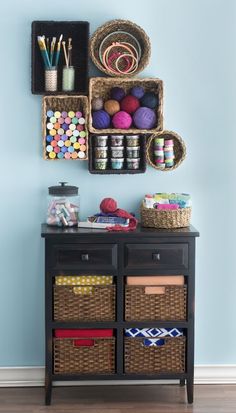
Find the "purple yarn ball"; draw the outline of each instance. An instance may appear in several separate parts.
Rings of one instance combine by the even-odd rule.
[[[97,129],[104,129],[109,128],[110,124],[110,117],[108,113],[106,111],[102,110],[97,110],[99,111],[94,111],[92,115],[93,123],[93,127]]]
[[[146,129],[148,130],[153,128],[156,124],[157,118],[155,113],[152,109],[145,107],[141,107],[137,109],[133,116],[133,121],[135,126],[139,129]]]
[[[143,87],[139,86],[135,86],[131,88],[130,93],[130,94],[139,99],[140,99],[144,96],[145,92]]]
[[[113,116],[112,121],[114,128],[119,129],[129,129],[132,123],[132,117],[127,112],[123,111],[119,111]]]
[[[120,101],[124,98],[126,94],[124,90],[120,87],[113,87],[110,92],[111,98],[112,99],[119,101]]]

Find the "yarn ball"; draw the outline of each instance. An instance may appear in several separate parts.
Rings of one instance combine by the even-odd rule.
[[[123,98],[120,104],[121,110],[122,110],[130,114],[133,114],[140,106],[139,100],[135,97],[131,95],[127,95],[127,96]]]
[[[103,109],[103,99],[99,97],[94,97],[96,98],[93,98],[91,103],[92,107],[93,110],[96,111]]]
[[[141,106],[147,107],[151,109],[155,109],[157,107],[158,103],[158,98],[154,92],[148,92],[144,94],[144,95],[141,99]]]
[[[92,116],[93,122],[93,127],[97,129],[105,129],[109,127],[110,125],[110,117],[108,113],[106,111],[102,110],[97,110],[99,111],[94,111]]]
[[[130,94],[138,99],[140,99],[144,96],[145,92],[143,87],[139,86],[134,86],[132,89],[131,87]]]
[[[119,129],[129,129],[132,123],[132,117],[127,112],[123,111],[119,111],[113,116],[112,121],[114,128]]]
[[[111,100],[107,100],[104,105],[104,108],[107,113],[112,116],[120,110],[120,105],[118,101],[113,99],[109,99]]]
[[[133,119],[134,125],[139,129],[146,129],[148,130],[153,128],[156,124],[156,122],[157,118],[155,113],[152,109],[145,107],[139,107],[135,113],[134,112]]]
[[[125,96],[126,93],[125,92],[121,87],[113,87],[110,92],[111,99],[118,100],[116,101],[121,101]]]
[[[104,198],[100,204],[100,210],[104,213],[111,213],[116,211],[117,209],[117,203],[114,199],[110,198]]]

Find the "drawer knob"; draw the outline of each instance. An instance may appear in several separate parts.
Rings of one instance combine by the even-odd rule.
[[[81,260],[84,261],[89,261],[89,254],[85,253],[86,254],[81,254]]]
[[[153,253],[152,256],[153,261],[160,261],[161,257],[159,252],[155,253]]]

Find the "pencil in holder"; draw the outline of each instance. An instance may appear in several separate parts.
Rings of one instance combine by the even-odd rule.
[[[72,91],[74,90],[75,78],[75,70],[74,66],[65,66],[63,67],[62,82],[62,90],[65,91]]]
[[[45,91],[49,92],[53,92],[57,91],[57,68],[54,66],[51,67],[46,69],[45,70]]]

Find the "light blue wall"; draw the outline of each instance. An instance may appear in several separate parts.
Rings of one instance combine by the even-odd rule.
[[[145,192],[168,191],[191,192],[193,200],[193,223],[202,234],[197,243],[196,348],[196,363],[201,364],[221,364],[236,363],[236,279],[234,238],[235,228],[235,103],[235,30],[236,4],[234,0],[147,0],[143,2],[135,0],[122,0],[109,2],[105,0],[69,1],[62,0],[34,2],[30,0],[6,0],[1,6],[0,24],[1,36],[1,144],[0,173],[1,187],[0,270],[1,276],[0,299],[0,366],[44,365],[44,351],[43,242],[40,238],[40,224],[44,219],[47,187],[63,179],[80,187],[82,216],[95,212],[103,196],[111,196],[119,200],[120,207],[136,211]],[[165,86],[165,127],[176,131],[184,138],[187,145],[188,157],[181,167],[172,173],[158,173],[150,167],[146,174],[133,176],[93,176],[87,172],[87,162],[47,162],[42,159],[41,116],[41,97],[30,95],[30,26],[32,20],[68,19],[87,20],[91,22],[91,33],[99,25],[112,18],[127,18],[143,26],[152,40],[152,56],[150,65],[142,75],[162,78]]]

